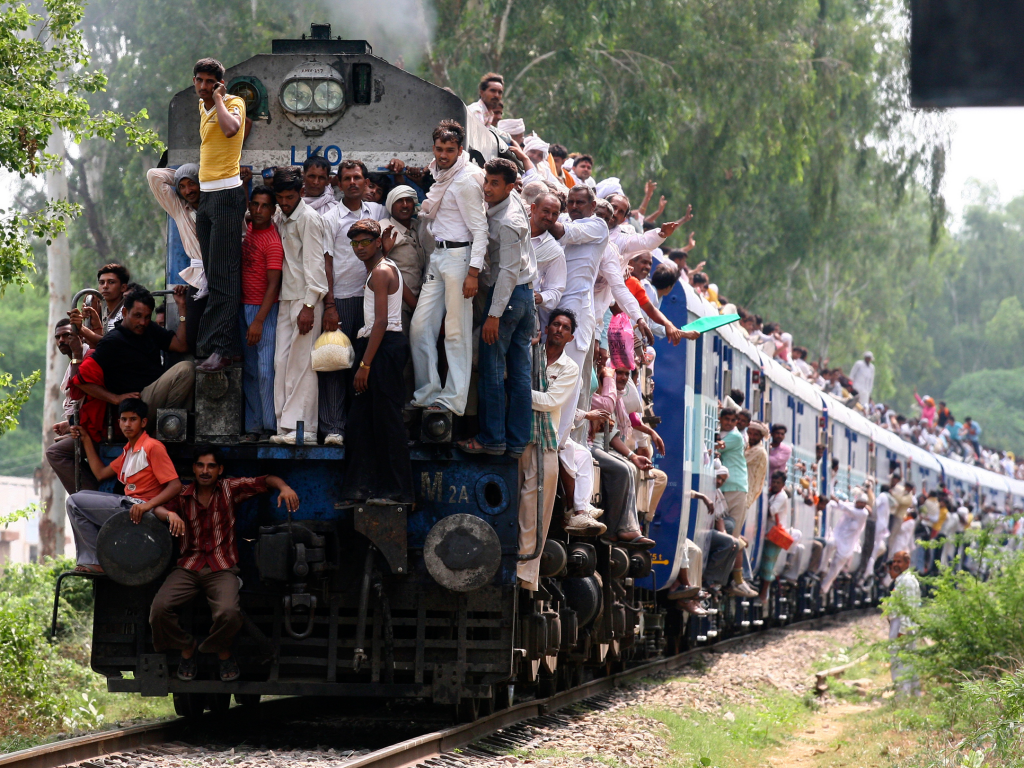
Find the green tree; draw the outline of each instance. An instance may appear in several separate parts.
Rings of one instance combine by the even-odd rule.
[[[102,73],[89,68],[89,59],[81,33],[76,28],[82,17],[83,5],[75,0],[45,0],[37,13],[24,2],[0,2],[0,59],[5,63],[0,72],[0,167],[22,178],[37,177],[61,161],[44,149],[55,127],[81,142],[94,136],[109,140],[121,132],[129,146],[137,147],[154,144],[155,136],[139,124],[147,117],[143,111],[127,118],[110,109],[97,113],[90,112],[86,95],[102,90],[106,81]],[[33,265],[30,237],[49,239],[65,229],[66,219],[78,213],[76,207],[63,200],[49,200],[40,208],[28,211],[21,209],[0,212],[0,294],[9,286],[26,284]],[[0,389],[5,393],[0,402],[0,435],[17,425],[17,416],[39,374],[30,372],[15,381],[9,373],[0,375]]]

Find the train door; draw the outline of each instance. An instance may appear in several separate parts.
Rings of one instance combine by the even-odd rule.
[[[650,527],[650,535],[657,543],[651,553],[654,566],[653,577],[658,587],[665,587],[672,583],[678,571],[682,548],[693,524],[695,503],[690,499],[689,492],[693,486],[693,477],[701,477],[703,434],[703,419],[694,380],[701,353],[702,340],[682,342],[678,347],[671,347],[665,339],[656,341],[657,362],[655,367],[654,412],[662,420],[657,428],[665,443],[666,456],[655,456],[654,464],[668,475],[668,482]],[[678,328],[697,316],[687,312],[687,290],[680,284],[663,301],[662,310]],[[711,517],[701,508],[700,513],[705,519]]]

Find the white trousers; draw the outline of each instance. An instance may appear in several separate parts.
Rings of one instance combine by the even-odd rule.
[[[566,438],[565,443],[560,450],[558,457],[569,473],[575,477],[575,485],[573,501],[574,511],[586,510],[593,495],[593,457],[590,450],[576,442],[570,438]],[[568,404],[563,410],[568,409]]]
[[[410,341],[416,388],[413,397],[413,403],[421,408],[437,404],[460,416],[465,413],[470,384],[472,364],[472,334],[473,300],[463,298],[463,285],[469,269],[470,247],[453,249],[438,249],[433,252],[422,285],[410,327]],[[443,321],[445,332],[445,348],[448,370],[445,386],[442,390],[438,365],[437,341]]]
[[[519,500],[519,527],[518,546],[520,554],[532,554],[538,546],[543,549],[548,529],[550,525],[558,482],[558,455],[555,451],[543,452],[543,528],[539,533],[539,543],[537,527],[538,497],[538,467],[536,445],[532,443],[527,445],[519,461],[519,477],[521,490]],[[517,566],[517,575],[527,589],[536,591],[539,584],[540,556],[532,560],[519,562]]]
[[[578,406],[586,411],[590,409],[589,396],[584,404],[580,405],[581,390],[585,384],[587,393],[590,387],[590,372],[586,365],[586,361],[589,355],[592,361],[591,349],[580,350],[574,340],[565,346],[564,351],[579,366],[580,374],[577,378],[572,394],[561,410],[558,430],[559,446],[563,445],[568,436],[575,418],[575,411]],[[587,322],[592,322],[592,318],[578,318],[578,323]]]
[[[278,433],[283,434],[295,431],[297,421],[304,421],[304,434],[316,436],[318,425],[318,381],[316,372],[312,369],[311,354],[321,326],[323,310],[322,302],[314,307],[313,329],[304,335],[299,333],[297,318],[304,305],[301,300],[279,301],[279,303],[275,356],[274,402]]]

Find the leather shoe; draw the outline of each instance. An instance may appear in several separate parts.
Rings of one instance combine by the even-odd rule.
[[[230,359],[222,357],[219,353],[214,352],[202,363],[195,367],[198,370],[207,373],[211,373],[223,370],[231,364]]]

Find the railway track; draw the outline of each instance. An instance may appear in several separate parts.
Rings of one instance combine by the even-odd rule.
[[[465,766],[495,758],[510,749],[527,745],[543,731],[568,724],[568,716],[558,713],[570,707],[593,710],[610,707],[609,692],[627,683],[657,673],[670,672],[685,665],[698,655],[709,650],[721,650],[756,635],[747,634],[731,638],[591,681],[547,698],[525,701],[472,722],[418,735],[360,755],[357,750],[331,754],[331,763],[349,768],[388,768]],[[175,720],[135,726],[73,738],[0,756],[0,768],[57,768],[77,764],[82,768],[104,768],[115,755],[119,764],[129,768],[141,765],[149,759],[170,757],[195,747],[178,740],[187,736],[194,725],[183,717]],[[870,608],[798,622],[766,633],[778,633],[796,629],[814,629],[829,623],[854,619],[877,610]],[[261,717],[281,715],[296,705],[295,699],[281,699],[261,704]],[[245,715],[245,707],[238,707],[219,717],[239,719]]]

